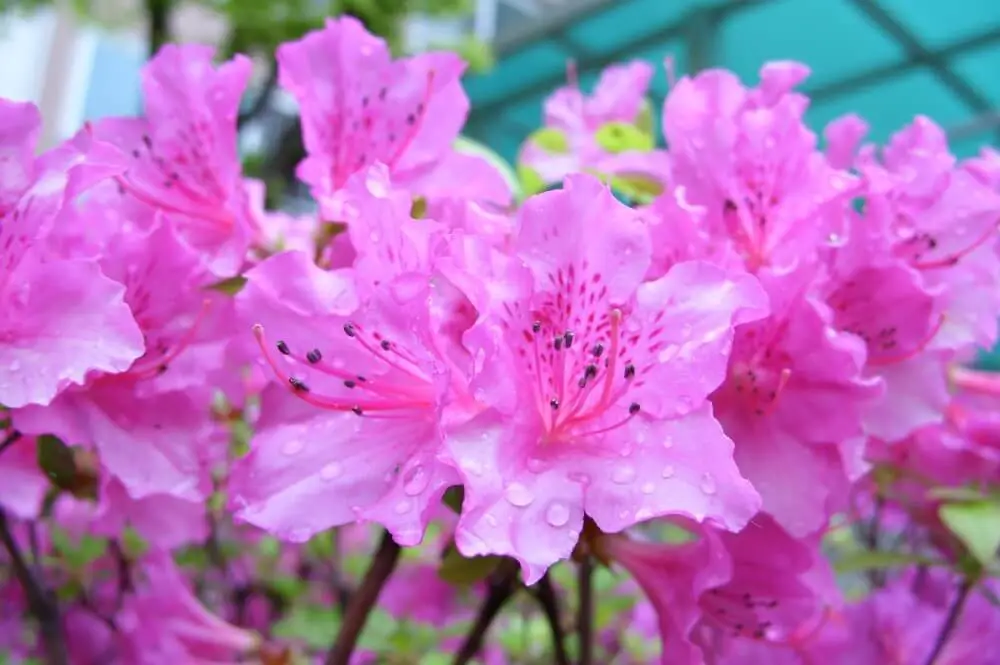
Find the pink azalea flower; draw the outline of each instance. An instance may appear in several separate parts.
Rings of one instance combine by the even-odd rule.
[[[599,556],[623,566],[640,586],[656,611],[663,647],[661,663],[671,665],[708,663],[738,645],[741,640],[754,640],[785,649],[798,649],[825,623],[829,604],[836,600],[836,592],[828,571],[814,572],[817,566],[824,567],[816,543],[794,540],[771,519],[762,515],[754,519],[743,531],[734,534],[696,525],[688,521],[680,521],[696,538],[683,544],[650,543],[617,535],[599,537],[595,547]]]
[[[546,183],[558,183],[567,175],[592,169],[602,174],[615,175],[643,175],[662,180],[668,167],[662,151],[641,152],[634,150],[619,154],[610,154],[598,142],[596,136],[601,127],[610,123],[622,123],[633,125],[638,121],[646,101],[646,96],[654,71],[649,63],[639,60],[610,66],[603,71],[592,93],[588,95],[583,92],[575,79],[575,73],[571,68],[569,84],[558,89],[549,96],[544,105],[544,127],[558,130],[567,140],[566,150],[553,151],[530,140],[523,145],[517,161],[534,169]]]
[[[146,558],[141,564],[145,579],[135,593],[126,597],[124,607],[117,613],[116,622],[119,628],[119,661],[131,665],[158,665],[169,663],[214,664],[241,662],[241,657],[253,651],[260,641],[255,635],[229,624],[206,609],[191,592],[180,572],[166,556],[157,555]]]
[[[758,508],[756,494],[731,461],[732,444],[720,429],[705,398],[723,378],[735,324],[760,318],[766,311],[765,295],[750,275],[731,275],[707,263],[679,263],[657,281],[642,283],[651,255],[649,235],[635,211],[617,202],[606,186],[588,175],[567,178],[564,189],[534,196],[521,207],[513,247],[515,257],[506,274],[490,290],[492,300],[473,333],[465,336],[491,373],[473,389],[478,399],[492,408],[447,439],[447,447],[465,478],[465,501],[455,540],[464,554],[507,554],[518,558],[529,583],[537,580],[548,566],[571,554],[587,514],[609,533],[661,514],[684,513],[740,529]],[[485,363],[489,345],[496,347],[496,358]]]
[[[231,299],[202,289],[208,275],[193,251],[183,244],[169,225],[153,223],[149,229],[138,227],[109,236],[108,246],[115,250],[104,254],[100,265],[108,276],[125,285],[125,298],[145,338],[146,353],[122,373],[92,374],[86,384],[69,389],[46,407],[27,407],[14,412],[15,425],[22,431],[34,434],[53,433],[70,444],[95,445],[104,468],[124,483],[130,495],[137,499],[156,494],[171,494],[188,501],[203,498],[208,487],[207,462],[211,457],[209,443],[214,432],[210,409],[213,389],[204,381],[214,370],[222,370],[227,333],[232,323],[216,317],[215,322],[205,321],[212,307],[226,309]]]
[[[154,494],[133,500],[120,480],[106,475],[99,494],[100,502],[93,516],[94,520],[91,525],[92,532],[112,537],[119,535],[125,526],[131,526],[151,547],[167,551],[186,545],[204,542],[208,535],[208,525],[204,500],[191,501],[168,494]]]
[[[208,46],[167,44],[143,67],[142,78],[145,118],[109,118],[94,125],[97,137],[121,148],[118,182],[133,198],[164,212],[189,243],[204,250],[206,261],[221,278],[235,274],[243,264],[248,247],[257,240],[257,231],[249,214],[247,196],[243,184],[235,127],[240,101],[253,67],[249,59],[240,55],[216,68],[212,63],[214,50]]]
[[[99,267],[91,261],[65,259],[46,247],[44,236],[61,210],[70,190],[82,188],[73,165],[80,157],[73,143],[60,147],[36,160],[33,155],[40,124],[40,116],[34,106],[0,100],[0,172],[4,173],[0,189],[0,300],[3,304],[0,320],[0,404],[13,408],[31,404],[47,404],[66,386],[82,383],[89,371],[123,371],[142,351],[141,336],[123,298],[123,287],[102,275]]]
[[[833,665],[907,665],[927,662],[946,620],[949,605],[929,602],[914,592],[907,578],[903,578],[878,591],[845,612],[846,631],[827,639],[820,638],[815,648],[810,650],[813,661]],[[980,593],[973,591],[965,605],[952,633],[934,661],[934,665],[986,665],[995,663],[997,638],[1000,633],[1000,616],[993,605]],[[950,602],[956,591],[954,587],[946,596],[946,604]]]
[[[266,394],[251,453],[237,464],[229,481],[239,518],[297,541],[327,528],[365,518],[385,525],[402,545],[418,543],[433,509],[447,487],[458,482],[453,469],[437,459],[445,427],[462,417],[470,401],[465,378],[470,363],[467,353],[457,347],[453,299],[455,291],[444,278],[431,272],[430,249],[435,226],[430,220],[411,220],[406,196],[390,189],[384,166],[353,178],[344,201],[350,237],[359,255],[352,270],[323,271],[302,253],[286,252],[271,257],[247,273],[248,284],[236,298],[248,321],[252,321],[266,361],[283,386]],[[307,508],[320,499],[332,509],[318,512]]]
[[[787,92],[787,86],[805,75],[799,71],[792,77],[767,67],[761,73],[763,89],[747,91],[733,74],[723,70],[707,70],[692,78],[684,77],[674,85],[664,104],[663,129],[670,148],[673,184],[685,187],[690,202],[707,207],[707,223],[717,238],[727,238],[753,270],[768,264],[781,269],[814,252],[828,234],[823,215],[831,206],[845,202],[855,188],[853,177],[832,167],[816,148],[816,135],[806,127],[802,117],[807,105],[803,96]]]
[[[736,462],[761,494],[765,510],[796,536],[801,536],[825,526],[829,514],[846,498],[847,478],[837,443],[860,436],[865,405],[878,397],[882,389],[878,380],[862,377],[866,349],[858,337],[837,331],[832,325],[832,312],[809,294],[813,270],[806,268],[780,276],[765,270],[759,276],[771,299],[772,317],[738,327],[726,381],[712,399],[725,430],[736,444]],[[788,475],[787,468],[797,468],[796,474]]]
[[[425,196],[466,198],[504,204],[510,200],[510,190],[500,173],[483,159],[454,151],[452,145],[466,118],[470,104],[459,82],[466,64],[451,53],[427,53],[394,61],[384,40],[367,32],[362,24],[352,16],[327,20],[324,28],[278,47],[279,83],[299,101],[307,157],[298,167],[298,176],[309,185],[328,219],[341,221],[339,192],[351,176],[378,161],[390,167],[394,180]]]
[[[41,508],[44,497],[50,486],[49,480],[39,467],[35,442],[33,438],[21,436],[11,431],[4,431],[0,436],[0,442],[6,442],[11,437],[17,438],[0,451],[0,487],[4,488],[0,495],[0,507],[9,512],[15,517],[26,520],[36,518]]]

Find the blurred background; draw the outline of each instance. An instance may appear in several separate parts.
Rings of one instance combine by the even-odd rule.
[[[284,95],[274,94],[270,55],[275,45],[319,25],[325,15],[353,13],[401,52],[441,47],[458,48],[473,64],[466,84],[473,106],[466,133],[512,161],[522,140],[540,124],[542,99],[565,80],[566,62],[574,60],[585,88],[606,64],[640,57],[659,65],[670,54],[680,74],[723,65],[752,82],[761,63],[773,59],[800,59],[814,70],[806,88],[813,100],[810,119],[817,130],[837,115],[854,110],[873,124],[873,139],[880,141],[920,112],[948,128],[956,154],[967,155],[1000,139],[1000,2],[989,0],[503,0],[0,0],[0,96],[39,103],[47,120],[45,140],[48,145],[70,135],[86,119],[140,112],[138,70],[151,51],[165,40],[213,43],[224,52],[247,51],[259,61],[256,89],[264,94],[249,97],[242,130],[245,149],[267,163],[265,171],[287,170],[297,162],[293,106]],[[668,90],[662,66],[653,86],[653,98],[659,102]]]
[[[651,94],[658,106],[669,88],[661,62],[671,55],[678,75],[722,65],[752,83],[762,62],[778,58],[807,62],[814,72],[805,87],[813,102],[808,118],[818,134],[829,120],[852,110],[872,124],[872,140],[881,141],[918,114],[926,114],[948,130],[955,154],[968,157],[984,145],[1000,145],[1000,0],[168,0],[0,0],[0,96],[38,103],[46,119],[44,141],[47,146],[71,135],[86,119],[141,113],[138,73],[144,61],[165,41],[214,43],[223,55],[238,51],[252,55],[259,65],[239,123],[247,173],[267,180],[271,206],[296,210],[311,206],[294,177],[294,168],[303,155],[294,103],[274,87],[273,47],[322,24],[324,16],[348,13],[360,18],[371,31],[384,36],[398,53],[445,47],[459,50],[471,63],[466,85],[473,106],[465,134],[513,163],[522,140],[541,124],[542,100],[566,79],[566,61],[574,60],[584,89],[593,84],[602,68],[615,61],[642,58],[659,66]]]

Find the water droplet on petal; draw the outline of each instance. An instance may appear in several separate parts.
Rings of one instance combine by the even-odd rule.
[[[498,525],[498,521],[496,517],[491,514],[487,514],[486,517],[487,524],[492,527],[496,527]]]
[[[320,475],[323,480],[328,481],[335,479],[341,474],[342,470],[341,466],[337,462],[332,462],[322,467]]]
[[[578,483],[585,486],[589,485],[592,481],[591,477],[587,474],[578,472],[571,472],[567,474],[567,478],[572,482]]]
[[[644,521],[649,519],[653,517],[653,512],[649,509],[644,507],[636,511],[635,517],[636,521]]]
[[[655,484],[651,482],[648,482],[643,485],[641,489],[642,493],[647,495],[652,494],[655,490]]]
[[[403,489],[406,494],[410,496],[415,496],[426,490],[429,484],[429,476],[422,464],[417,464],[408,470],[405,475]]]
[[[474,476],[481,476],[483,472],[483,466],[476,460],[466,460],[462,467],[464,471]]]
[[[677,471],[673,465],[668,465],[663,468],[661,475],[664,479],[668,479],[673,477]]]
[[[394,510],[396,514],[401,515],[408,513],[412,507],[412,502],[404,499],[400,501],[395,505]]]
[[[504,495],[508,502],[515,507],[525,507],[531,504],[534,500],[534,496],[529,488],[519,482],[514,482],[506,487]]]
[[[630,465],[623,465],[617,467],[613,470],[611,478],[614,483],[621,484],[628,484],[634,481],[636,476],[636,469]]]
[[[282,446],[282,453],[288,456],[293,456],[299,454],[304,448],[304,444],[301,440],[293,439],[288,441]]]
[[[700,484],[700,488],[705,494],[710,495],[714,494],[716,492],[717,488],[715,480],[711,474],[706,472],[702,477]]]
[[[563,502],[552,502],[546,510],[545,519],[552,527],[562,527],[568,522],[570,515],[569,509]]]
[[[294,528],[286,534],[286,538],[289,542],[298,543],[302,543],[308,541],[312,535],[310,529],[300,528]]]
[[[674,443],[673,438],[670,436],[666,436],[664,440],[663,441],[663,447],[667,449],[672,448]]]

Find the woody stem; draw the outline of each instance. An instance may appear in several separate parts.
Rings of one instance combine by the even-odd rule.
[[[58,605],[52,595],[37,578],[28,565],[10,529],[5,512],[0,508],[0,539],[9,556],[15,576],[22,587],[27,598],[29,609],[39,623],[42,645],[48,665],[67,665],[69,661],[65,642],[62,631]]]
[[[358,588],[352,595],[345,612],[343,622],[334,643],[325,658],[324,665],[348,665],[352,654],[369,615],[375,604],[382,589],[394,570],[402,550],[388,532],[384,532],[379,546]]]
[[[577,626],[580,648],[579,665],[593,665],[593,621],[594,615],[592,582],[593,562],[590,556],[585,556],[578,566],[578,592],[579,596]]]
[[[470,630],[452,662],[455,665],[466,665],[478,654],[482,647],[489,628],[504,606],[513,596],[517,590],[517,563],[511,560],[505,560],[498,567],[491,579],[489,586],[489,591]]]

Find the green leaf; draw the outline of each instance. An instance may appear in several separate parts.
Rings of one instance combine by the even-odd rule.
[[[127,526],[123,531],[121,535],[121,546],[126,557],[133,559],[139,559],[148,549],[148,544],[144,538],[131,526]]]
[[[518,178],[523,196],[526,197],[531,196],[545,190],[546,184],[539,173],[531,167],[523,164],[518,164],[517,169]]]
[[[275,538],[271,536],[263,536],[258,543],[258,551],[260,555],[266,558],[278,558],[281,553],[281,543]]]
[[[903,567],[914,565],[939,565],[937,561],[919,555],[897,552],[859,550],[847,554],[837,559],[834,563],[835,570],[839,573],[847,573],[859,571]]]
[[[300,640],[312,649],[325,649],[332,643],[340,624],[340,615],[334,608],[318,606],[301,606],[295,608],[283,619],[273,626],[273,633],[276,637],[284,639]]]
[[[426,197],[415,197],[412,201],[410,215],[413,219],[424,219],[427,214],[427,209],[428,203]]]
[[[948,503],[939,507],[939,515],[943,522],[966,547],[971,555],[981,564],[985,566],[995,558],[1000,547],[1000,502],[993,500],[980,500],[975,501]]]
[[[70,490],[74,487],[77,479],[77,468],[75,456],[71,448],[57,437],[50,435],[43,435],[38,437],[36,450],[38,463],[42,471],[47,475],[54,485],[62,489]]]
[[[432,653],[424,654],[419,661],[417,665],[449,665],[453,659],[453,655],[441,652],[434,652]]]
[[[457,485],[448,488],[444,494],[443,498],[443,502],[456,513],[461,514],[462,507],[464,500],[464,487]]]
[[[464,557],[456,548],[450,547],[444,557],[438,569],[438,575],[445,581],[455,585],[466,586],[482,580],[489,576],[504,558],[497,556]]]
[[[649,203],[664,191],[663,183],[648,176],[636,174],[632,175],[618,175],[609,177],[611,188],[629,197],[639,204],[645,204]]]
[[[641,132],[649,137],[655,144],[655,127],[654,125],[655,119],[653,106],[648,99],[644,99],[642,107],[634,122],[635,127]]]
[[[983,490],[972,487],[936,487],[928,490],[928,496],[932,498],[950,502],[975,502],[980,501],[986,498]]]
[[[307,582],[298,577],[290,575],[276,575],[269,578],[267,584],[271,589],[283,598],[289,601],[293,601],[306,591]]]
[[[568,139],[564,132],[558,129],[549,127],[545,127],[537,130],[528,137],[528,141],[533,143],[546,152],[550,154],[565,154],[569,152],[569,144]]]
[[[65,562],[71,569],[82,570],[106,553],[108,545],[107,539],[98,538],[85,534],[78,540],[74,540],[65,530],[53,526],[51,533],[52,544],[58,558]]]
[[[653,137],[634,125],[622,122],[611,122],[600,127],[595,134],[595,141],[606,151],[613,154],[636,151],[641,152],[650,152],[655,148]]]
[[[228,295],[235,295],[240,292],[247,282],[246,278],[240,275],[222,280],[209,285],[207,288],[214,290],[219,291]]]

